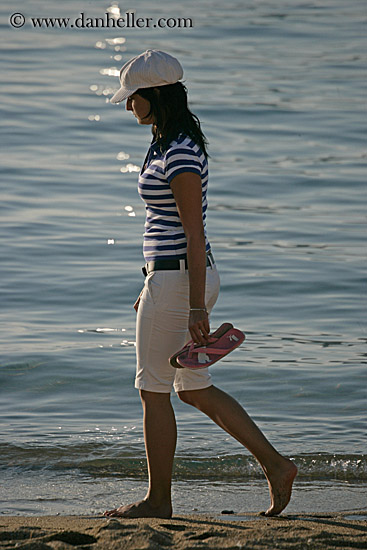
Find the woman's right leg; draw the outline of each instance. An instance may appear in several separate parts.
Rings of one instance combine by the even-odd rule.
[[[149,476],[149,489],[144,500],[105,512],[106,517],[151,517],[170,518],[172,514],[171,493],[171,484],[173,461],[176,445],[177,433],[174,413],[171,403],[169,393],[158,393],[141,390],[140,394],[144,412],[144,434]]]
[[[144,500],[108,511],[104,515],[123,517],[170,517],[172,513],[171,498],[171,481],[173,461],[176,443],[176,423],[170,400],[170,393],[177,371],[169,364],[169,357],[181,348],[190,339],[188,329],[189,307],[189,281],[187,272],[173,271],[158,271],[148,275],[139,303],[137,319],[137,340],[136,344],[137,360],[137,371],[135,386],[140,391],[144,412],[144,433],[149,475],[149,490]],[[208,310],[214,305],[219,289],[218,274],[208,267],[207,280]],[[194,388],[207,387],[211,385],[210,374],[204,369],[199,373],[195,373]]]
[[[177,435],[177,431],[175,417],[170,398],[170,394],[166,393],[155,393],[141,390],[141,396],[144,412],[144,434],[149,476],[149,488],[146,498],[154,509],[159,509],[164,517],[170,517],[172,513],[171,496],[171,485],[173,462],[176,447]]]

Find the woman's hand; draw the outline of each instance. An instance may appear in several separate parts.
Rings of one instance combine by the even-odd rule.
[[[210,337],[210,327],[209,322],[208,315],[206,311],[195,311],[190,311],[189,322],[189,330],[193,341],[198,344],[205,345],[209,343],[212,339]]]

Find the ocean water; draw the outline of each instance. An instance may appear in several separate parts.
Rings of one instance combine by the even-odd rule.
[[[246,343],[212,369],[214,383],[238,399],[278,449],[295,460],[300,470],[290,511],[360,509],[364,504],[367,477],[366,444],[366,69],[365,2],[357,0],[283,0],[178,2],[174,0],[167,7],[143,0],[129,4],[115,3],[19,1],[16,5],[6,0],[1,3],[1,134],[0,347],[0,438],[1,514],[93,513],[144,496],[146,476],[141,407],[134,382],[135,356],[135,313],[132,306],[144,282],[141,272],[144,206],[137,193],[137,173],[150,141],[150,132],[120,106],[110,105],[108,99],[118,86],[117,72],[125,61],[148,48],[164,49],[179,58],[184,68],[192,109],[199,117],[210,143],[209,236],[222,280],[221,294],[210,321],[213,328],[228,320],[246,332]],[[256,510],[267,506],[267,487],[253,458],[210,421],[172,396],[180,430],[174,476],[175,511]],[[123,16],[129,10],[137,16],[170,19],[171,28],[32,28],[30,17],[103,17],[105,13]],[[25,15],[25,26],[15,29],[8,21],[13,12]],[[178,27],[178,18],[192,18],[193,27]]]

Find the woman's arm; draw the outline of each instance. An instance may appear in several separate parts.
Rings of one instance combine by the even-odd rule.
[[[187,253],[190,289],[190,308],[205,308],[206,257],[204,230],[202,216],[202,185],[200,175],[190,172],[184,172],[174,177],[170,184],[177,206],[178,211],[187,241]],[[210,330],[208,316],[205,311],[190,311],[189,328],[192,339],[196,342],[204,345],[209,342],[209,334]]]

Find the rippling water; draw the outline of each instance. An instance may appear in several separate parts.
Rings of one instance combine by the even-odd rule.
[[[121,106],[109,105],[108,98],[117,87],[116,72],[126,60],[147,48],[165,49],[182,60],[193,110],[199,115],[210,143],[210,201],[208,231],[222,279],[221,295],[212,317],[213,328],[228,320],[246,332],[247,342],[213,369],[214,382],[235,396],[253,416],[279,450],[294,457],[300,469],[297,510],[308,507],[307,494],[327,507],[323,490],[343,492],[345,507],[356,507],[366,479],[365,435],[366,421],[366,312],[365,260],[366,72],[365,7],[362,1],[351,0],[256,2],[170,2],[169,8],[142,1],[134,8],[141,17],[190,17],[195,21],[192,29],[53,29],[11,28],[7,21],[11,12],[22,12],[28,17],[76,17],[82,11],[94,18],[102,15],[110,6],[66,1],[61,5],[37,1],[0,4],[4,45],[0,112],[3,123],[1,184],[1,350],[0,379],[1,447],[4,513],[85,512],[84,501],[89,498],[98,506],[143,490],[144,451],[140,404],[133,385],[135,356],[134,299],[141,289],[142,239],[145,207],[137,195],[137,173],[150,140],[149,129],[141,127]],[[186,512],[198,503],[208,511],[220,492],[227,506],[252,488],[263,499],[259,471],[253,459],[223,432],[173,397],[179,425],[179,442],[175,473],[176,507]],[[202,480],[196,502],[190,498],[190,480]]]

